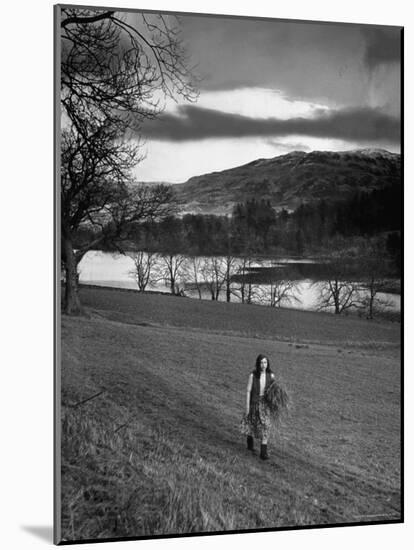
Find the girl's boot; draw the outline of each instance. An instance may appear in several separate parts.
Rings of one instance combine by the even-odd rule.
[[[263,444],[262,442],[261,447],[260,458],[263,460],[268,460],[269,458],[267,451],[267,444]]]

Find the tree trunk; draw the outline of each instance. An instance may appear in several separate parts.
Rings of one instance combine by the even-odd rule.
[[[368,318],[368,319],[372,320],[373,319],[374,307],[374,301],[376,293],[374,287],[374,281],[375,280],[371,279],[369,288],[370,294],[369,299]]]
[[[65,275],[66,279],[65,284],[65,289],[64,312],[69,315],[80,315],[84,312],[80,302],[78,294],[78,284],[77,263],[71,241],[68,239],[63,239],[64,254],[65,262]]]
[[[339,297],[336,293],[334,297],[335,310],[335,314],[340,314],[341,312],[340,306]]]
[[[227,264],[226,277],[226,301],[229,302],[231,301],[231,278],[230,267],[230,263]]]
[[[242,281],[240,290],[241,292],[241,301],[243,305],[245,302],[245,286],[243,282]]]
[[[252,288],[250,283],[249,282],[248,286],[247,303],[250,304],[251,304],[252,300]]]
[[[271,287],[274,285],[271,285],[270,296],[270,307],[275,307],[276,305],[276,289]]]
[[[334,282],[334,286],[333,295],[335,307],[335,314],[339,314],[341,313],[340,300],[340,290],[338,284],[338,280],[335,280]]]

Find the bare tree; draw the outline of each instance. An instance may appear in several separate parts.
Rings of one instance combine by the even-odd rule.
[[[375,277],[368,278],[370,279],[365,279],[363,288],[367,293],[362,299],[361,307],[364,308],[366,318],[372,320],[376,314],[389,308],[392,306],[392,301],[379,295],[389,289],[389,282],[383,279]]]
[[[319,310],[328,309],[333,309],[335,314],[340,314],[348,310],[360,308],[362,304],[361,289],[356,269],[356,259],[343,252],[332,253],[325,265],[327,274],[325,280],[314,283],[317,287],[319,291]]]
[[[181,40],[178,18],[159,14],[124,13],[113,10],[94,9],[77,7],[62,7],[60,20],[62,48],[61,65],[61,101],[65,113],[79,133],[88,132],[89,124],[96,125],[105,121],[124,130],[128,128],[138,129],[143,121],[157,116],[163,108],[163,98],[177,94],[191,101],[197,98],[187,56]]]
[[[136,161],[136,148],[125,142],[116,142],[117,130],[103,124],[97,127],[93,137],[94,147],[72,128],[64,130],[62,136],[61,199],[62,255],[66,278],[65,305],[67,313],[78,313],[81,309],[77,291],[77,276],[79,262],[88,251],[108,243],[122,253],[121,243],[129,236],[134,224],[150,219],[158,219],[170,213],[173,200],[172,190],[165,186],[146,187],[134,185],[130,172]],[[77,231],[83,227],[89,228],[90,239],[80,245],[75,243]]]
[[[137,252],[128,254],[134,262],[134,269],[130,272],[130,276],[136,281],[139,291],[144,292],[148,285],[154,285],[159,279],[159,274],[157,271],[157,264],[158,256],[156,253],[150,252],[139,251]]]
[[[267,301],[270,307],[282,307],[282,305],[296,302],[297,303],[300,301],[297,295],[299,291],[298,286],[294,281],[290,280],[278,279],[276,280],[272,280],[268,283]]]
[[[185,280],[187,272],[186,265],[186,257],[180,254],[162,253],[160,256],[163,267],[162,275],[166,285],[170,287],[171,294],[178,295],[184,293]]]
[[[233,280],[235,280],[239,283],[239,287],[232,287],[232,293],[236,295],[241,301],[243,303],[251,304],[258,296],[258,286],[253,284],[250,279],[251,271],[254,263],[258,262],[249,255],[242,257],[234,273]]]
[[[384,247],[378,242],[371,240],[365,242],[360,252],[359,265],[362,272],[361,289],[365,294],[362,300],[362,305],[365,311],[366,319],[373,319],[376,312],[384,309],[390,306],[392,302],[379,295],[388,289],[390,285],[390,278],[392,275],[392,259],[386,254],[384,254]]]
[[[189,274],[194,285],[198,293],[199,298],[201,301],[202,297],[203,281],[199,279],[202,272],[204,260],[198,256],[194,256],[190,258],[188,266]]]
[[[336,276],[319,284],[320,288],[320,300],[318,309],[334,308],[334,314],[340,314],[346,310],[360,308],[362,303],[359,292],[360,288],[359,284],[352,282],[340,280]]]
[[[233,255],[227,254],[224,258],[225,279],[226,299],[227,303],[231,301],[232,289],[232,279],[235,272],[237,260]]]
[[[226,270],[222,258],[214,256],[205,259],[204,264],[202,267],[202,273],[206,286],[210,292],[211,298],[213,300],[218,300],[221,291],[225,283],[226,277]]]
[[[158,15],[121,14],[112,10],[60,7],[61,53],[61,96],[62,114],[61,189],[62,261],[65,267],[65,312],[77,314],[81,311],[77,288],[77,267],[84,254],[92,248],[109,242],[120,250],[122,241],[126,239],[133,224],[163,216],[172,198],[171,190],[161,186],[157,188],[137,188],[133,186],[132,170],[141,159],[139,151],[142,123],[156,117],[163,109],[163,98],[177,94],[191,101],[197,99],[175,18]],[[90,229],[91,239],[79,249],[75,244],[76,232],[85,225]]]

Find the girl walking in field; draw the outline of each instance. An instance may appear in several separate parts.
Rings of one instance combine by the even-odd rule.
[[[242,431],[247,437],[247,448],[254,452],[254,438],[261,440],[260,453],[260,459],[265,460],[269,459],[267,447],[272,421],[276,421],[281,412],[288,406],[288,396],[284,389],[276,383],[274,373],[272,372],[268,358],[260,353],[256,359],[255,369],[250,373],[247,386],[246,405],[246,413],[242,421]]]

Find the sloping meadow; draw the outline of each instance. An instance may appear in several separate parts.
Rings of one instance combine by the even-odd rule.
[[[366,323],[366,333],[359,327],[360,320],[344,320],[326,332],[322,330],[332,316],[294,312],[283,312],[285,326],[296,327],[294,341],[281,329],[279,339],[268,332],[278,326],[276,310],[272,327],[263,331],[257,318],[270,309],[226,304],[220,309],[222,324],[215,322],[218,304],[175,298],[176,308],[192,309],[183,316],[173,317],[172,298],[102,290],[89,293],[87,318],[62,317],[62,534],[65,541],[311,525],[397,520],[400,514],[400,435],[398,326]],[[273,370],[291,394],[293,405],[290,416],[274,429],[269,447],[271,459],[265,463],[245,449],[245,442],[238,429],[244,407],[247,378],[258,352],[269,355]],[[161,299],[165,301],[164,317],[155,315]],[[319,339],[315,320],[321,318]]]

